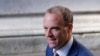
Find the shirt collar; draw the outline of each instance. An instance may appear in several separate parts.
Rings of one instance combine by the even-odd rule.
[[[73,41],[73,37],[71,37],[71,38],[67,44],[63,47],[60,49],[56,51],[60,56],[66,56],[68,53],[70,48],[71,48]],[[54,50],[53,49],[53,51],[54,51]]]

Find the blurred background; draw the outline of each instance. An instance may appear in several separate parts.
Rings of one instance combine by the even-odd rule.
[[[49,8],[53,6],[60,5],[67,7],[73,12],[74,18],[74,25],[73,34],[76,39],[93,52],[95,56],[99,56],[100,54],[100,0],[0,0],[0,56],[45,56],[45,50],[47,43],[44,35],[43,24],[43,18],[45,11]]]

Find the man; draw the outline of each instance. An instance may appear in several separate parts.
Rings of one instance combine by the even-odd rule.
[[[44,24],[45,35],[47,39],[48,45],[46,51],[46,56],[55,56],[53,55],[58,56],[56,55],[61,56],[93,56],[91,52],[78,42],[74,39],[72,35],[73,23],[73,17],[72,13],[69,9],[62,6],[55,6],[47,10],[47,11],[45,14],[43,23],[44,21],[43,25]]]

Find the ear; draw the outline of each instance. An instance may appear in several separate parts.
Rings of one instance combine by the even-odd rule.
[[[73,25],[74,24],[70,23],[64,28],[67,30],[72,31],[73,27]]]
[[[68,26],[68,30],[71,30],[72,32],[73,27],[73,23],[69,23]]]

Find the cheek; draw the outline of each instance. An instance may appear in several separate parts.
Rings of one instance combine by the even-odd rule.
[[[60,35],[60,40],[64,41],[65,40],[67,35],[67,31],[66,30],[62,30],[64,31],[60,31],[62,32],[58,35]]]
[[[60,31],[57,31],[53,32],[53,34],[56,38],[60,38],[59,37],[61,33]]]

